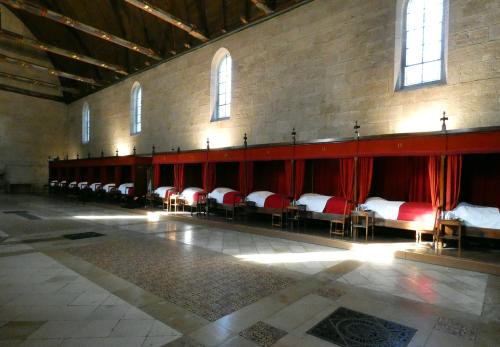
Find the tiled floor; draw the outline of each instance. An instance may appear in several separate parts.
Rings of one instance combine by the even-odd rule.
[[[0,346],[333,346],[332,342],[307,333],[341,307],[377,318],[376,322],[390,321],[415,331],[408,346],[497,346],[500,339],[500,277],[395,259],[383,249],[362,248],[349,251],[278,238],[235,231],[230,224],[222,228],[161,216],[159,221],[149,220],[146,213],[113,207],[34,197],[0,196]],[[367,336],[357,324],[368,324],[366,329],[373,329],[376,323],[364,319],[348,326],[349,336],[356,340]],[[105,236],[78,240],[66,240],[61,235],[97,231]],[[4,214],[3,211],[24,211],[41,219],[25,218],[24,214]]]

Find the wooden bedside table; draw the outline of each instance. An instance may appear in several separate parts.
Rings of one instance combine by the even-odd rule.
[[[461,252],[461,248],[462,226],[462,222],[458,219],[438,219],[438,225],[436,239],[437,245],[438,247],[441,240],[441,248],[442,246],[442,240],[447,239],[458,240],[458,245],[459,255]]]
[[[357,228],[361,228],[365,229],[366,241],[368,240],[368,237],[370,226],[372,231],[372,241],[374,237],[375,212],[371,211],[357,211],[353,210],[355,211],[351,211],[351,234],[354,240],[357,238]]]

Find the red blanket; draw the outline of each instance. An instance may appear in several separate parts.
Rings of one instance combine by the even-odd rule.
[[[265,208],[274,208],[278,209],[282,208],[286,208],[290,203],[289,199],[281,195],[277,194],[273,194],[266,198],[264,205]]]
[[[240,203],[242,200],[242,196],[240,192],[236,191],[230,191],[232,192],[227,192],[223,197],[223,204],[231,204]]]
[[[338,214],[342,214],[344,213],[345,201],[347,201],[343,198],[335,197],[331,197],[327,202],[323,211],[323,213]],[[349,213],[349,210],[345,212]]]
[[[406,202],[401,205],[399,209],[398,220],[407,221],[422,221],[424,216],[427,216],[427,220],[430,216],[434,217],[434,210],[432,207],[431,203],[421,202]]]

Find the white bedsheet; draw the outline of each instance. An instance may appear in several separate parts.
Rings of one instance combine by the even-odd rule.
[[[78,187],[79,189],[83,189],[83,188],[87,187],[88,183],[89,182],[84,181],[86,182],[80,182],[78,183]]]
[[[109,193],[112,189],[116,187],[115,183],[108,183],[103,186],[103,190],[107,193]]]
[[[60,182],[59,183],[59,187],[63,187],[68,183],[66,182],[68,181],[64,180]]]
[[[156,195],[157,193],[160,198],[166,198],[167,192],[175,189],[173,188],[175,187],[167,186],[163,186],[155,189],[154,192]]]
[[[399,210],[400,206],[405,202],[403,201],[391,201],[378,197],[371,197],[366,200],[366,202],[360,206],[365,210],[370,210],[375,212],[375,218],[381,218],[391,220],[398,220]]]
[[[73,188],[77,186],[77,182],[75,181],[73,181],[69,183],[69,188]]]
[[[134,183],[122,183],[118,188],[121,194],[126,195],[128,194],[128,191],[129,189],[134,187]]]
[[[184,189],[182,193],[181,192],[181,197],[186,200],[186,201],[188,205],[192,205],[194,202],[194,197],[195,193],[202,192],[203,192],[203,189],[196,187],[189,187],[185,189]]]
[[[308,193],[300,196],[300,197],[297,201],[298,206],[299,205],[306,205],[306,207],[307,211],[311,211],[321,213],[324,211],[327,202],[331,197],[332,196],[328,196],[319,194],[312,193]]]
[[[217,187],[219,188],[215,188],[211,193],[209,193],[208,197],[215,199],[219,204],[223,204],[223,199],[225,194],[229,192],[234,192],[235,190],[230,188],[222,187]]]
[[[59,182],[56,180],[54,180],[50,182],[50,186],[52,187],[57,186]]]
[[[96,183],[89,184],[91,185],[89,186],[91,190],[95,192],[101,185],[101,183],[100,182],[96,182]]]
[[[266,199],[275,193],[267,191],[257,191],[249,194],[246,198],[247,201],[250,201],[255,203],[257,207],[264,207]]]
[[[465,226],[495,229],[500,229],[500,213],[498,208],[494,207],[488,207],[469,204],[470,203],[461,202],[453,210],[446,213],[446,218],[458,218],[462,220]]]

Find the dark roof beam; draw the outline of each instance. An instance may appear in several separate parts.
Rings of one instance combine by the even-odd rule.
[[[51,75],[57,76],[63,78],[74,80],[95,86],[99,86],[102,85],[94,80],[95,79],[80,76],[65,72],[64,72],[34,63],[30,62],[20,59],[4,55],[0,53],[0,62],[7,63],[18,66],[35,71],[41,71],[46,72]]]
[[[57,84],[52,83],[36,79],[29,78],[24,76],[13,74],[2,72],[0,72],[0,77],[3,78],[15,81],[33,85],[34,86],[40,86],[49,88],[63,92],[74,94],[78,94],[79,92],[77,89],[65,87],[60,86]]]
[[[10,40],[35,49],[63,56],[70,59],[94,65],[99,67],[105,69],[113,71],[122,75],[128,75],[127,71],[123,68],[117,65],[107,63],[97,59],[77,53],[61,48],[35,40],[25,37],[16,33],[0,29],[0,39]]]
[[[178,18],[171,14],[157,7],[150,4],[143,0],[123,0],[131,5],[136,7],[152,15],[185,31],[190,35],[204,42],[208,42],[208,38],[204,34],[197,30],[196,30],[195,26],[184,22]]]
[[[265,13],[265,15],[269,15],[273,13],[274,12],[265,2],[265,0],[251,0],[254,5],[261,11]]]
[[[151,49],[147,48],[124,39],[73,19],[61,14],[28,1],[22,0],[0,0],[0,2],[17,9],[25,11],[34,15],[47,18],[67,26],[86,33],[93,36],[107,41],[124,47],[128,49],[142,54],[159,61],[159,60],[163,59]]]
[[[26,95],[34,97],[46,99],[60,102],[64,102],[63,98],[59,96],[42,93],[25,89],[11,86],[4,84],[0,83],[0,90],[2,90],[19,94]]]

